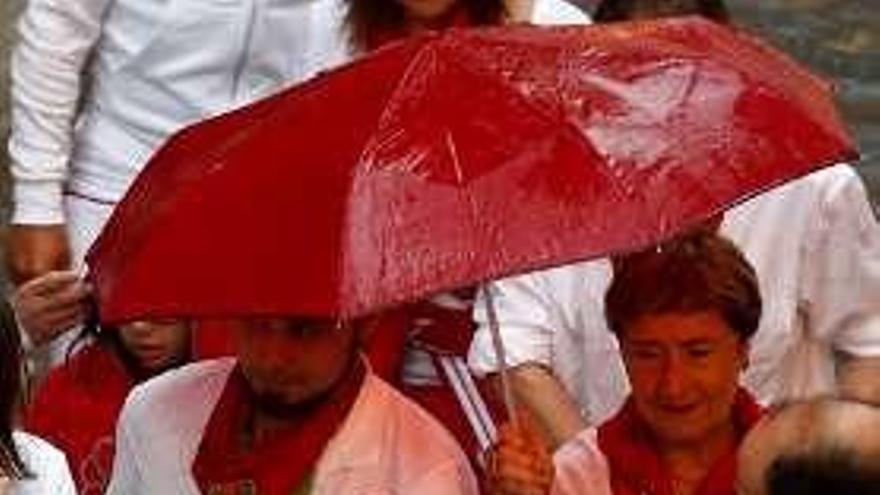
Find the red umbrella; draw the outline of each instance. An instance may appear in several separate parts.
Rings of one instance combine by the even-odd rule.
[[[525,27],[451,31],[412,38],[253,105],[183,130],[155,155],[118,208],[88,257],[104,321],[116,321],[155,316],[212,316],[274,314],[355,316],[431,293],[505,275],[631,249],[653,243],[764,189],[855,154],[852,142],[839,119],[827,85],[784,56],[740,32],[695,18],[556,29]]]

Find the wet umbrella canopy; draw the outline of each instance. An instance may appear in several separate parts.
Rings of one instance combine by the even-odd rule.
[[[853,155],[851,140],[839,120],[827,86],[785,57],[745,35],[697,18],[559,29],[524,27],[451,31],[412,38],[241,110],[192,126],[172,138],[153,158],[116,211],[88,258],[104,320],[117,321],[149,316],[276,314],[355,316],[433,292],[509,274],[630,249],[652,243],[771,186]]]

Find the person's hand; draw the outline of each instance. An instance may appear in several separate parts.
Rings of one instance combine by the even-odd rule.
[[[549,495],[553,483],[554,469],[552,457],[540,434],[530,425],[528,419],[515,424],[503,424],[499,430],[499,440],[490,455],[488,471],[492,495]],[[520,414],[521,419],[527,415]]]
[[[64,225],[11,225],[8,231],[7,254],[7,265],[10,277],[15,285],[19,285],[29,280],[53,270],[61,270],[69,268],[70,260],[70,254],[69,245]]]
[[[75,273],[68,271],[52,271],[30,280],[18,287],[12,295],[11,302],[19,322],[31,340],[33,345],[38,346],[46,343],[73,326],[82,322],[86,314],[85,302],[90,293],[90,288]]]

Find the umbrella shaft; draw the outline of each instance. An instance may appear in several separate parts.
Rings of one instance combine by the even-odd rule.
[[[492,342],[496,357],[501,383],[503,400],[511,423],[518,424],[514,397],[510,381],[506,360],[506,356],[495,309],[493,297],[490,289],[488,285],[483,285],[481,289],[483,292],[486,304],[486,308]]]

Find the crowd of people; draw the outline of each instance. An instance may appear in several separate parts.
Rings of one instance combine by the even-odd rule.
[[[221,318],[214,322],[170,318],[103,325],[83,269],[85,253],[151,154],[178,129],[264,97],[396,40],[427,30],[515,23],[582,24],[696,14],[732,26],[722,0],[601,0],[592,18],[566,0],[318,0],[225,2],[182,0],[27,0],[12,61],[12,131],[9,138],[14,207],[7,248],[14,288],[0,306],[0,494],[440,494],[788,495],[820,493],[880,494],[880,227],[853,166],[837,164],[755,197],[694,230],[638,252],[499,279],[479,291],[467,288],[354,321],[298,316]],[[497,318],[519,413],[509,419],[498,405],[498,364],[490,326]],[[489,315],[485,293],[491,293],[496,310]]]

